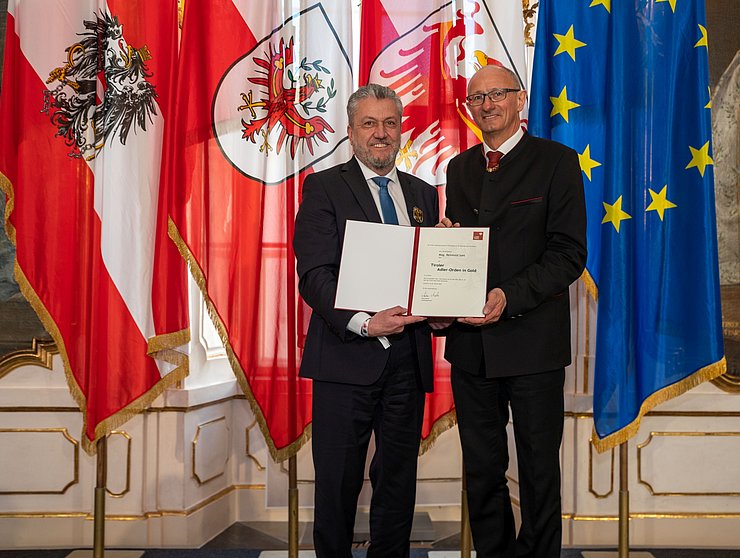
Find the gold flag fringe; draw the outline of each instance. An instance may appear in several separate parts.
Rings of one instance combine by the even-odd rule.
[[[10,215],[14,207],[14,194],[12,185],[7,177],[0,171],[0,188],[6,195],[6,201],[4,215],[4,224],[7,236],[14,246],[16,243],[15,229],[10,222]]]
[[[433,425],[428,436],[421,441],[419,452],[419,456],[421,456],[431,449],[441,434],[453,427],[457,424],[456,411],[453,409],[438,418]]]
[[[83,422],[81,439],[83,449],[90,455],[96,455],[96,442],[150,406],[153,401],[168,388],[174,386],[188,375],[188,356],[174,348],[189,342],[189,329],[158,336],[148,342],[148,355],[162,359],[177,366],[144,394],[119,411],[99,423],[95,429],[95,438],[91,441],[87,436],[87,411],[86,398],[78,384],[71,367],[63,338],[54,320],[26,277],[16,259],[14,266],[14,275],[21,292],[38,316],[43,326],[49,333],[56,344],[62,359],[66,380],[72,396],[83,415]],[[16,245],[15,231],[9,221],[10,215],[14,206],[13,187],[6,176],[0,172],[0,187],[8,196],[4,217],[6,231],[11,242]]]
[[[727,369],[726,358],[722,356],[721,360],[700,369],[682,380],[653,393],[643,402],[636,418],[630,423],[621,429],[603,438],[599,438],[594,428],[591,441],[600,454],[619,445],[637,435],[642,417],[659,404],[679,396],[700,384],[706,381],[711,380],[725,373]]]
[[[182,238],[176,225],[170,217],[168,221],[168,229],[169,235],[187,263],[193,277],[204,299],[208,313],[226,350],[227,356],[236,379],[245,395],[266,442],[271,456],[275,462],[281,462],[295,455],[304,446],[311,436],[311,425],[309,424],[295,441],[283,448],[277,448],[271,435],[263,412],[250,387],[244,370],[234,352],[224,325],[212,301],[208,295],[205,277],[198,263],[187,245]]]
[[[588,271],[584,269],[584,270],[580,278],[584,285],[588,293],[594,301],[598,301],[598,289],[592,277]]]

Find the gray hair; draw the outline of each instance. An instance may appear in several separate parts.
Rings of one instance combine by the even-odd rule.
[[[392,100],[395,103],[400,121],[403,113],[403,106],[401,101],[397,94],[391,88],[374,83],[370,83],[357,89],[349,98],[347,104],[347,109],[348,123],[352,126],[353,119],[358,109],[359,102],[365,99],[372,98],[381,100],[386,99]]]

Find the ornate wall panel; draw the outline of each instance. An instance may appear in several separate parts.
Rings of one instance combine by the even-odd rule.
[[[198,425],[192,444],[192,461],[193,475],[200,486],[225,474],[230,452],[230,438],[229,429],[225,415]]]
[[[638,481],[654,496],[729,496],[740,497],[740,460],[729,458],[740,444],[740,432],[709,432],[653,431],[648,434],[646,440],[638,445],[637,456]]]
[[[30,495],[35,494],[63,494],[79,481],[79,442],[70,435],[66,428],[0,428],[0,447],[5,448],[0,454],[0,494]]]

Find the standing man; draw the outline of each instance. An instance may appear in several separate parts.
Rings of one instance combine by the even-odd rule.
[[[375,452],[369,469],[372,488],[369,558],[408,557],[415,498],[417,459],[421,434],[425,393],[433,389],[430,327],[419,317],[404,316],[405,309],[398,306],[371,315],[333,308],[346,221],[353,220],[416,226],[435,226],[439,217],[437,189],[395,168],[395,161],[400,146],[402,103],[393,90],[372,83],[352,93],[347,106],[349,139],[355,156],[346,163],[307,177],[303,185],[303,198],[296,220],[294,241],[300,294],[313,310],[299,375],[313,379],[313,406],[312,445],[315,476],[314,544],[318,558],[350,558],[357,501],[363,482],[364,469],[371,432],[375,435]]]
[[[485,66],[469,80],[466,102],[484,141],[455,157],[448,165],[446,225],[491,227],[487,295],[482,318],[459,318],[448,332],[445,356],[452,365],[452,382],[467,481],[471,528],[478,558],[559,558],[561,548],[561,512],[559,451],[563,430],[564,406],[564,367],[571,362],[568,286],[581,275],[586,259],[586,219],[582,179],[576,152],[560,144],[531,136],[522,131],[519,114],[527,98],[516,75],[503,67]],[[507,432],[511,407],[518,463],[522,525],[517,538],[505,473],[508,467]]]

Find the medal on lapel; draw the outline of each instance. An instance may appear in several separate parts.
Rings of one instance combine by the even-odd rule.
[[[423,221],[423,213],[421,209],[415,206],[414,206],[412,211],[414,220],[418,223],[421,224]]]

